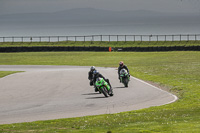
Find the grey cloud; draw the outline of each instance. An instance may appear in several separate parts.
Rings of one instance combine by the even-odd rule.
[[[198,12],[200,9],[200,1],[198,0],[0,0],[0,14],[18,13],[37,12],[52,12],[69,9],[76,8],[86,8],[90,7],[100,9],[115,10],[119,11],[124,10],[151,10],[165,12]]]

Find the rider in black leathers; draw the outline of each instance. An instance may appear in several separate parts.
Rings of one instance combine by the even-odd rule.
[[[93,73],[96,69],[95,70],[95,66],[93,66],[89,69],[91,70],[88,72],[88,78],[90,81],[90,86],[94,85],[93,76],[94,78]]]
[[[122,68],[123,70],[123,68],[127,70],[128,74],[129,72],[129,70],[127,66],[125,65],[124,65],[123,61],[120,61],[118,69],[118,77],[121,83],[120,76],[120,72]],[[129,76],[130,78],[130,75]]]

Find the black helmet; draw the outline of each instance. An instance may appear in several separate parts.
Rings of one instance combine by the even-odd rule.
[[[96,66],[93,66],[90,68],[90,71],[94,72],[92,71],[96,70],[95,67]]]
[[[120,61],[119,65],[122,67],[124,65],[123,61]]]

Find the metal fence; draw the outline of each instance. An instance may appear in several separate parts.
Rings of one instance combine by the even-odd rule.
[[[21,36],[4,37],[0,37],[0,42],[63,42],[74,41],[72,42],[80,41],[84,41],[82,42],[89,41],[101,41],[99,42],[107,41],[109,42],[114,41],[118,42],[119,41],[125,41],[123,42],[131,41],[135,42],[136,41],[174,41],[199,41],[200,39],[200,34],[181,34],[177,35],[97,35],[79,36],[27,36],[19,37]]]

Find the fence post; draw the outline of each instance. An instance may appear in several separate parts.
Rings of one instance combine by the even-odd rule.
[[[126,34],[125,36],[125,43],[126,41]]]
[[[93,34],[92,37],[92,43],[94,39],[94,38]]]
[[[109,43],[110,41],[110,34],[109,36]]]
[[[166,34],[165,36],[165,43],[166,41]]]
[[[181,34],[180,36],[180,42],[182,39]]]
[[[197,35],[195,33],[195,43],[197,39]]]
[[[14,41],[14,37],[12,37],[12,44]]]
[[[117,36],[117,43],[118,41],[118,34]]]
[[[22,41],[23,44],[23,37],[21,37]]]
[[[158,34],[157,36],[157,43],[158,41]]]
[[[142,38],[143,39],[141,34],[141,42],[143,41]]]
[[[149,35],[149,43],[151,40],[152,35]]]

